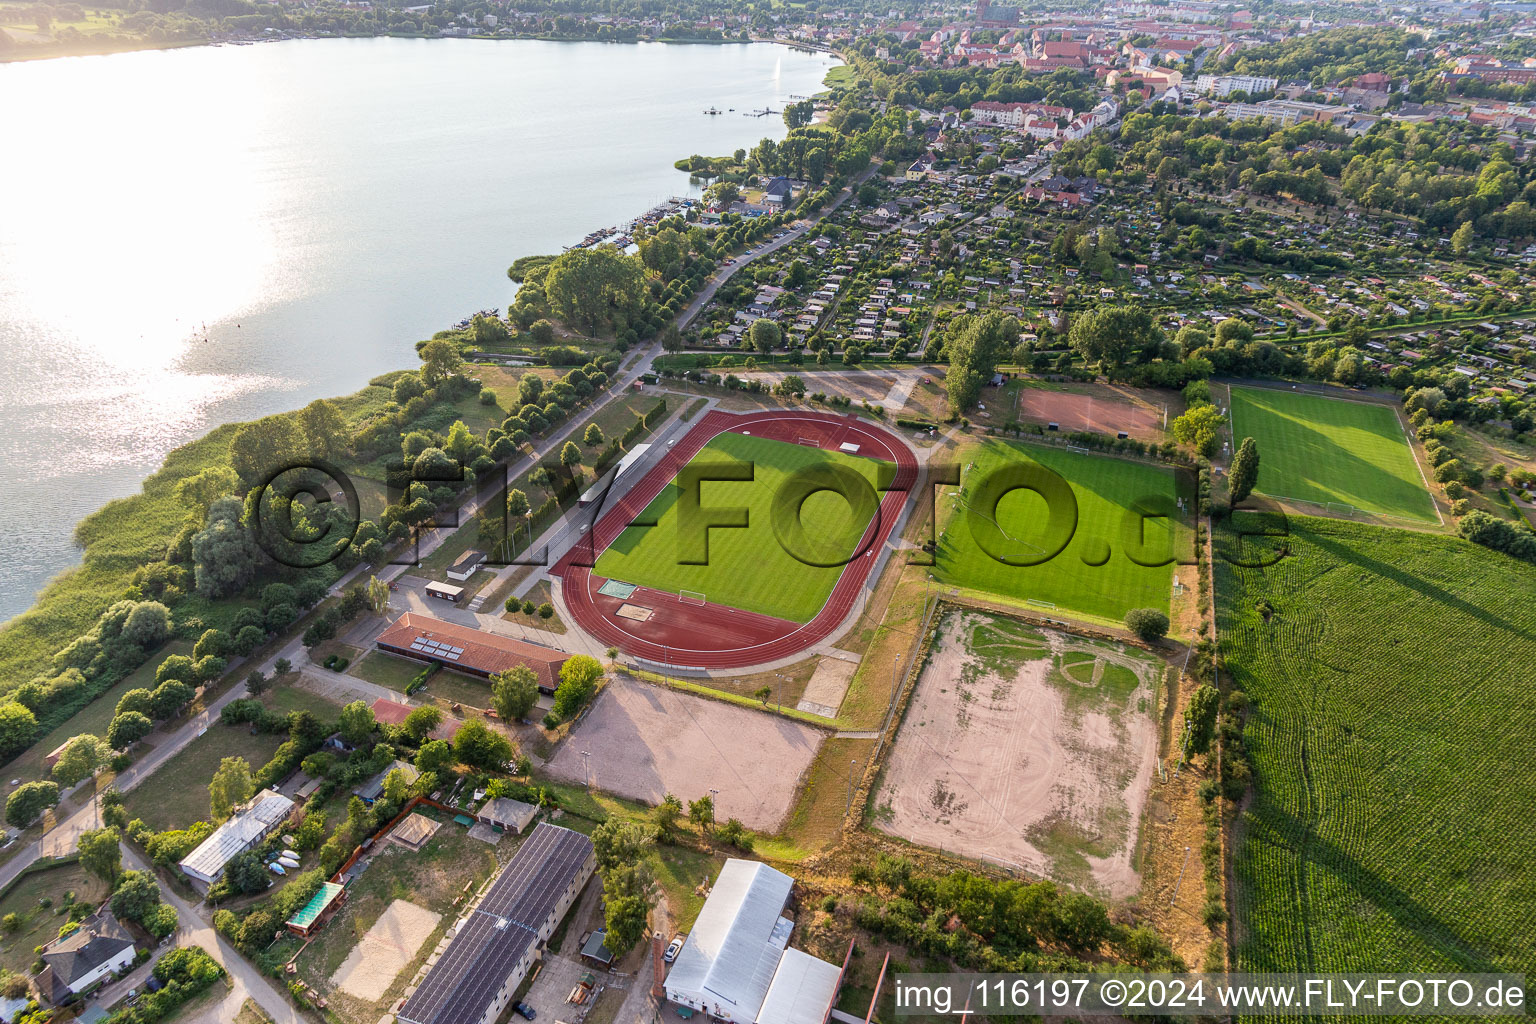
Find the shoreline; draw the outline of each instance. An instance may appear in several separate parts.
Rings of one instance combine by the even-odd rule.
[[[494,42],[532,41],[618,45],[638,45],[642,43],[669,45],[706,45],[710,46],[767,44],[778,45],[803,52],[827,54],[847,63],[847,58],[834,48],[806,42],[759,38],[737,39],[696,39],[659,36],[624,40],[546,35],[522,35],[508,36],[480,34],[460,35],[390,32],[360,34],[341,33],[222,39],[152,40],[123,40],[113,37],[120,45],[79,45],[96,37],[87,36],[69,46],[13,42],[11,51],[0,52],[0,65],[28,63],[48,60],[206,47],[261,45],[275,43],[341,39],[382,39],[455,40]]]

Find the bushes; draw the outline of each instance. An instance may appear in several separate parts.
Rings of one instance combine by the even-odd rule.
[[[1160,611],[1149,608],[1137,608],[1129,611],[1126,615],[1124,621],[1127,628],[1145,643],[1154,644],[1162,640],[1166,635],[1170,625],[1168,616]]]
[[[1510,522],[1480,510],[1473,510],[1465,515],[1458,524],[1458,533],[1465,539],[1522,560],[1536,562],[1536,536],[1529,530],[1522,529]]]
[[[153,969],[154,977],[164,986],[157,992],[147,992],[134,1004],[118,1011],[108,1018],[110,1024],[154,1024],[171,1016],[186,1003],[198,996],[225,975],[224,968],[206,951],[195,945],[172,950],[157,961]]]

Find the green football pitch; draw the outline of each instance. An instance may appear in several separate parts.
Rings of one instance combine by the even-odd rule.
[[[820,611],[872,519],[895,468],[893,463],[735,433],[724,433],[711,440],[596,560],[595,574],[672,593],[692,592],[708,601],[799,622],[809,621]],[[690,472],[706,470],[697,486],[699,514],[690,513],[684,487],[679,484]],[[745,526],[703,529],[702,522],[730,519],[734,508],[744,511]],[[743,474],[748,468],[752,476],[745,480],[707,480],[715,472]],[[814,490],[815,485],[833,486],[838,490]]]
[[[942,531],[933,569],[936,581],[1030,603],[1048,614],[1052,607],[1117,625],[1131,608],[1169,609],[1174,572],[1180,571],[1186,586],[1194,583],[1194,568],[1175,564],[1193,560],[1190,534],[1174,504],[1178,496],[1172,469],[1055,447],[989,440],[965,452],[960,491],[946,489],[936,498]],[[1050,501],[1025,484],[1058,491]],[[1052,523],[1052,509],[1061,509],[1062,520]],[[1067,518],[1075,503],[1075,517]]]
[[[1256,491],[1276,498],[1357,508],[1364,511],[1426,522],[1436,522],[1433,504],[1395,411],[1388,406],[1287,391],[1232,387],[1230,416],[1234,438],[1254,437],[1261,461]]]

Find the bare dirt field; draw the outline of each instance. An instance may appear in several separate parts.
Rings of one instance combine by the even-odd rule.
[[[1133,862],[1138,826],[1157,758],[1154,698],[1162,663],[1136,650],[1037,628],[1007,618],[956,609],[941,622],[933,651],[914,691],[874,799],[873,821],[883,830],[916,843],[990,861],[1114,897],[1133,896],[1140,884]]]
[[[344,993],[371,1003],[380,1000],[403,968],[413,960],[422,945],[431,936],[442,916],[404,900],[396,898],[367,931],[330,980]]]
[[[772,715],[617,676],[550,761],[547,768],[557,776],[581,784],[589,767],[593,786],[626,797],[656,804],[668,792],[687,802],[717,788],[716,815],[721,822],[733,816],[755,830],[774,831],[791,806],[802,774],[809,766],[825,735],[820,730]]]
[[[827,717],[836,717],[850,682],[858,666],[858,662],[831,657],[826,657],[821,659],[807,685],[804,693],[797,706],[798,710]]]
[[[1053,385],[1027,383],[1018,389],[1017,419],[1022,422],[1046,424],[1056,422],[1061,432],[1090,431],[1113,436],[1122,431],[1132,437],[1144,440],[1162,440],[1163,409],[1130,391],[1103,385],[1089,384]],[[1170,418],[1178,411],[1169,409]]]

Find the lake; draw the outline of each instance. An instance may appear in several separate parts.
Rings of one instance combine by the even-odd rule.
[[[686,45],[519,41],[360,39],[296,41],[0,64],[0,132],[9,154],[0,164],[0,463],[0,620],[22,611],[49,577],[79,560],[70,538],[75,523],[112,498],[133,493],[169,450],[224,422],[247,419],[358,389],[371,375],[415,364],[413,343],[481,308],[505,307],[515,291],[504,270],[517,256],[558,251],[593,230],[618,224],[691,187],[672,161],[693,153],[720,155],[787,133],[781,116],[744,116],[815,92],[836,58],[769,44]],[[706,117],[707,106],[736,112]]]

